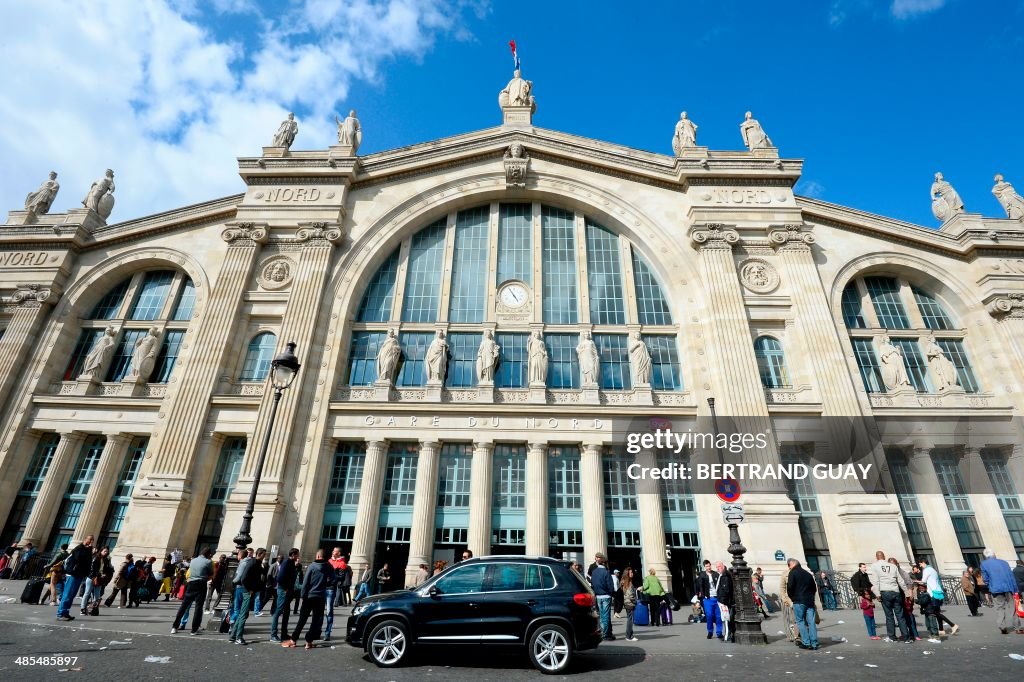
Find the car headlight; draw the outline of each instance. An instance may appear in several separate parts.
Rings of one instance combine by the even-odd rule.
[[[369,606],[368,604],[358,604],[353,608],[352,613],[353,616],[357,616],[364,612]]]

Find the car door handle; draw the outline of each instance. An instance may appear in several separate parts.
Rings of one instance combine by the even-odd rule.
[[[533,599],[530,599],[526,601],[526,604],[529,606],[535,606],[537,603],[537,601]]]
[[[476,603],[471,602],[466,604],[468,608],[469,607],[471,608],[475,608],[479,605]]]

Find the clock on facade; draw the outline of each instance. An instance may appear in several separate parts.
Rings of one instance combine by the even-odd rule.
[[[517,282],[512,282],[503,286],[499,292],[499,299],[504,305],[510,309],[516,309],[525,305],[529,299],[529,292],[524,284]]]

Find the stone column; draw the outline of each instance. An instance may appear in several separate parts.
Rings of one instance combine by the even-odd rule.
[[[27,285],[19,285],[4,307],[11,313],[0,346],[0,409],[5,405],[20,374],[20,370],[27,365],[26,360],[32,355],[35,342],[41,326],[45,320],[53,303],[59,299],[60,290],[54,286]]]
[[[587,567],[597,552],[607,554],[607,527],[604,500],[602,461],[602,445],[598,443],[585,443],[582,448],[580,469],[582,502],[584,559],[581,563]]]
[[[184,518],[188,513],[191,494],[190,477],[196,457],[201,448],[210,401],[227,355],[239,352],[235,332],[246,287],[261,245],[268,238],[265,226],[250,221],[230,224],[220,235],[228,244],[216,281],[209,292],[197,291],[197,295],[206,301],[192,321],[186,344],[186,354],[176,365],[177,384],[163,401],[162,410],[167,415],[165,420],[157,423],[149,449],[154,461],[148,475],[136,487],[133,495],[132,512],[126,519],[119,538],[119,550],[136,554],[162,554],[175,545],[190,546],[195,539],[180,537],[180,528],[185,526]]]
[[[654,568],[667,591],[671,591],[671,575],[665,554],[666,542],[659,481],[638,481],[637,486],[638,507],[641,527],[641,545],[643,560],[643,572],[645,576],[648,569]],[[655,453],[651,450],[642,450],[636,457],[636,462],[641,468],[652,469],[657,466]]]
[[[959,575],[964,564],[962,554],[932,460],[930,447],[915,447],[909,465],[916,495],[930,539],[935,559],[935,565],[940,574]],[[885,542],[887,538],[879,537],[875,543]]]
[[[417,473],[413,514],[410,535],[409,555],[405,575],[405,586],[413,586],[420,563],[432,566],[432,550],[433,546],[439,469],[440,443],[434,441],[421,441],[417,465]]]
[[[1007,469],[1011,479],[1014,483],[1023,508],[1024,506],[1024,445],[1017,444],[1012,446],[1012,449],[1007,461]]]
[[[368,440],[367,442],[362,481],[360,487],[360,496],[355,525],[350,561],[353,571],[353,580],[357,581],[364,569],[373,564],[381,500],[386,470],[387,454],[387,440]]]
[[[98,538],[102,530],[102,526],[122,469],[125,455],[132,438],[129,434],[106,434],[106,441],[73,536],[73,544],[77,544],[86,536],[92,534]]]
[[[493,478],[493,456],[494,444],[489,441],[475,441],[472,462],[469,526],[468,533],[468,546],[475,556],[483,556],[491,553]]]
[[[331,223],[319,222],[302,225],[296,234],[296,240],[301,246],[278,339],[278,351],[283,350],[286,342],[296,342],[299,359],[303,365],[293,383],[283,396],[278,407],[254,509],[251,534],[256,544],[272,544],[273,539],[282,536],[286,495],[284,487],[290,467],[297,466],[305,446],[292,447],[293,442],[306,434],[297,426],[300,412],[308,412],[313,403],[314,393],[318,391],[316,361],[321,348],[314,338],[314,329],[319,316],[334,247],[342,238],[341,228]],[[254,481],[260,448],[266,430],[271,427],[269,416],[273,402],[273,390],[266,390],[254,423],[255,427],[251,442],[256,447],[248,447],[239,480],[230,498],[225,526],[238,527]]]
[[[963,470],[969,498],[985,547],[993,549],[998,557],[1017,557],[1014,545],[984,465],[980,448],[967,446],[961,466]]]
[[[829,452],[817,453],[823,462],[850,463],[859,454],[859,462],[873,464],[873,471],[879,471],[884,459],[880,450],[876,452],[871,449],[867,419],[859,399],[854,381],[860,379],[849,373],[842,341],[813,257],[812,249],[815,239],[808,225],[778,225],[769,230],[769,240],[776,247],[794,306],[796,325],[807,347],[814,350],[805,358],[811,366],[818,394],[822,402],[821,425]],[[873,492],[877,486],[867,482],[845,480],[828,482],[833,494],[819,494],[832,562],[836,570],[853,573],[863,557],[863,549],[878,537],[900,537],[900,510],[894,496]],[[859,452],[851,453],[850,442],[859,447]]]
[[[41,550],[45,549],[41,544],[47,539],[73,472],[73,468],[86,434],[73,432],[61,432],[60,440],[43,483],[38,493],[24,531],[20,540],[22,544],[29,542]]]
[[[549,552],[548,521],[548,499],[549,491],[547,449],[547,443],[537,442],[529,444],[526,465],[526,554],[532,556],[547,556]]]

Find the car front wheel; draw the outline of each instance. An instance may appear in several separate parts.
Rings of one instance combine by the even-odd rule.
[[[388,620],[379,623],[374,626],[368,639],[368,651],[376,665],[383,668],[397,667],[406,657],[409,649],[409,641],[405,625],[397,620]]]
[[[566,671],[572,659],[572,646],[570,638],[565,629],[557,625],[551,624],[545,624],[537,628],[530,637],[528,651],[532,663],[540,671],[545,674],[556,674]]]

